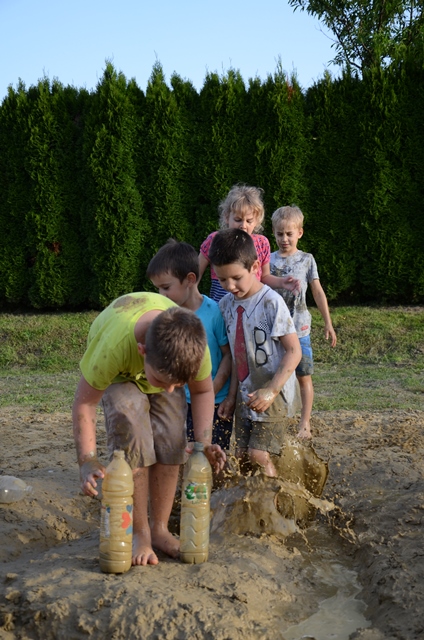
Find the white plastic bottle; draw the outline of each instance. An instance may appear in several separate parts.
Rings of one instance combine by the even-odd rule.
[[[32,491],[32,486],[28,486],[24,481],[14,476],[5,475],[0,477],[0,504],[8,504],[16,502],[29,495]]]
[[[195,442],[193,451],[184,467],[181,501],[180,536],[180,557],[183,562],[195,564],[207,561],[209,548],[210,508],[210,498],[212,483],[212,469],[203,451],[203,444]]]
[[[106,469],[102,485],[101,521],[100,528],[100,546],[99,551],[100,567],[103,572],[116,573],[124,573],[130,569],[132,557],[133,519],[133,498],[134,486],[132,470],[126,461],[124,451],[114,451],[113,459]]]

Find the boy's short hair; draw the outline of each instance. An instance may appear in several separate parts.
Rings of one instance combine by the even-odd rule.
[[[254,230],[256,233],[262,230],[262,224],[265,213],[262,197],[263,191],[261,188],[250,186],[243,184],[237,184],[232,187],[225,199],[221,201],[218,208],[220,213],[219,217],[219,221],[221,229],[228,229],[228,221],[230,213],[241,213],[246,209],[250,209],[257,219],[257,224]]]
[[[156,276],[160,276],[167,273],[176,278],[182,283],[189,273],[193,272],[196,276],[196,282],[199,278],[199,263],[198,254],[193,246],[185,242],[179,242],[171,238],[157,252],[150,261],[146,272],[149,279]]]
[[[169,377],[170,382],[184,384],[195,378],[199,370],[204,356],[207,343],[205,330],[201,321],[195,313],[186,309],[178,307],[172,307],[160,313],[152,322],[146,331],[145,346],[145,352],[148,363],[154,370]]]
[[[304,216],[300,208],[295,205],[290,206],[286,206],[278,208],[272,215],[271,220],[273,229],[275,229],[275,226],[282,220],[294,222],[299,229],[303,228]]]
[[[214,266],[223,266],[237,262],[250,271],[254,263],[257,259],[257,255],[253,240],[248,233],[240,229],[224,229],[217,232],[212,241],[208,256],[210,263]]]

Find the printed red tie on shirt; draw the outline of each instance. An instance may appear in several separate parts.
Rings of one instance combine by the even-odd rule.
[[[234,351],[238,380],[241,382],[247,378],[249,371],[246,347],[243,325],[243,320],[242,316],[245,310],[242,306],[237,306],[237,318]]]

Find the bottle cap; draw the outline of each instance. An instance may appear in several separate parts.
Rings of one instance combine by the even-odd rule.
[[[124,459],[125,457],[125,452],[121,450],[114,450],[113,455],[114,458],[120,458]]]
[[[203,452],[204,448],[204,444],[200,442],[194,442],[194,451],[199,451]]]

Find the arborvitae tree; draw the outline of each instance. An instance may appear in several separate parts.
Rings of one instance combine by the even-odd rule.
[[[28,123],[31,100],[22,81],[15,90],[9,87],[7,96],[2,103],[0,111],[0,302],[11,304],[26,304],[30,279],[30,270],[34,259],[27,237],[27,214],[32,196],[32,185],[27,166],[27,146],[29,134]]]
[[[69,88],[65,90],[59,82],[55,81],[51,85],[45,78],[36,86],[37,98],[33,103],[29,118],[29,137],[27,147],[27,164],[32,183],[32,195],[27,216],[27,230],[30,236],[33,254],[31,270],[31,283],[28,294],[32,306],[40,308],[80,304],[86,300],[85,279],[82,260],[85,250],[80,232],[79,216],[77,209],[76,186],[78,182],[77,164],[75,154],[81,134],[75,125],[75,117],[79,114],[78,95],[75,89]]]
[[[174,74],[171,78],[171,84],[175,101],[176,101],[183,140],[181,147],[179,161],[180,165],[179,178],[180,190],[184,205],[184,209],[187,225],[187,236],[183,239],[197,248],[203,239],[204,229],[204,222],[201,212],[205,203],[203,199],[203,179],[200,169],[204,151],[201,142],[201,128],[200,97],[191,82],[182,80],[178,75]],[[200,237],[197,233],[198,230],[202,231]]]
[[[232,186],[237,183],[247,182],[253,171],[254,162],[252,138],[251,133],[247,128],[247,94],[244,82],[239,72],[231,70],[221,78],[216,74],[208,74],[200,94],[202,119],[201,142],[203,149],[203,157],[200,162],[200,168],[203,179],[203,194],[202,201],[205,203],[201,212],[202,225],[199,229],[199,238],[205,239],[206,235],[218,227],[218,202],[225,197]]]
[[[90,302],[104,307],[116,297],[134,289],[139,281],[139,269],[142,243],[149,242],[148,226],[141,197],[137,187],[134,153],[136,131],[135,114],[131,91],[123,74],[116,72],[111,64],[107,63],[103,76],[98,85],[92,100],[84,131],[84,154],[87,170],[87,179],[85,187],[87,202],[84,212],[84,229],[87,239],[87,248],[94,277],[91,286]]]
[[[186,170],[186,159],[184,127],[181,121],[178,106],[173,93],[166,83],[161,65],[157,63],[154,67],[147,87],[142,120],[142,137],[139,148],[140,152],[137,169],[144,202],[151,228],[151,238],[148,246],[151,258],[170,236],[184,241],[189,235],[189,224],[182,190],[182,186]]]
[[[87,240],[83,232],[82,218],[85,202],[84,184],[86,167],[83,161],[82,148],[86,112],[90,105],[90,94],[84,89],[77,90],[73,87],[69,86],[64,88],[60,95],[60,100],[56,104],[57,119],[61,132],[60,138],[61,146],[58,150],[59,160],[62,172],[62,195],[64,207],[63,215],[65,224],[62,234],[62,243],[64,267],[66,271],[68,291],[68,297],[67,304],[74,307],[86,304],[89,299],[89,284],[91,280],[91,274],[87,251]]]
[[[362,172],[360,115],[362,111],[362,94],[359,80],[347,73],[340,79],[332,80],[329,74],[307,91],[306,112],[311,121],[310,149],[306,173],[308,184],[308,196],[304,210],[306,221],[304,237],[301,242],[302,248],[314,254],[327,295],[330,300],[342,293],[347,296],[357,297],[357,275],[358,263],[357,246],[361,241],[361,216],[364,206],[364,195],[359,184]]]
[[[362,76],[363,99],[370,105],[364,124],[363,153],[365,158],[362,183],[366,211],[362,221],[360,268],[360,277],[363,297],[381,300],[411,300],[414,295],[417,273],[414,246],[418,248],[415,236],[417,229],[410,225],[410,209],[405,204],[404,194],[410,180],[409,167],[405,165],[405,145],[402,112],[404,107],[402,103],[403,83],[397,82],[396,70],[374,68]],[[416,159],[408,158],[414,164]],[[418,134],[414,127],[414,136]],[[423,201],[421,196],[421,210]]]
[[[423,230],[424,188],[423,181],[424,167],[424,46],[420,41],[414,50],[408,52],[403,59],[395,64],[393,70],[396,80],[395,92],[398,99],[398,118],[400,126],[400,147],[399,151],[400,169],[399,177],[400,185],[398,204],[398,221],[402,225],[405,217],[409,235],[405,239],[409,244],[405,249],[404,259],[409,260],[408,281],[405,300],[414,302],[424,299],[424,235]]]
[[[288,78],[279,65],[273,77],[269,75],[266,81],[261,85],[256,81],[250,83],[252,117],[257,121],[256,134],[256,184],[265,190],[264,197],[267,214],[266,233],[272,234],[268,218],[277,207],[295,203],[302,207],[305,198],[306,184],[305,178],[307,122],[304,115],[304,97],[295,77]]]

